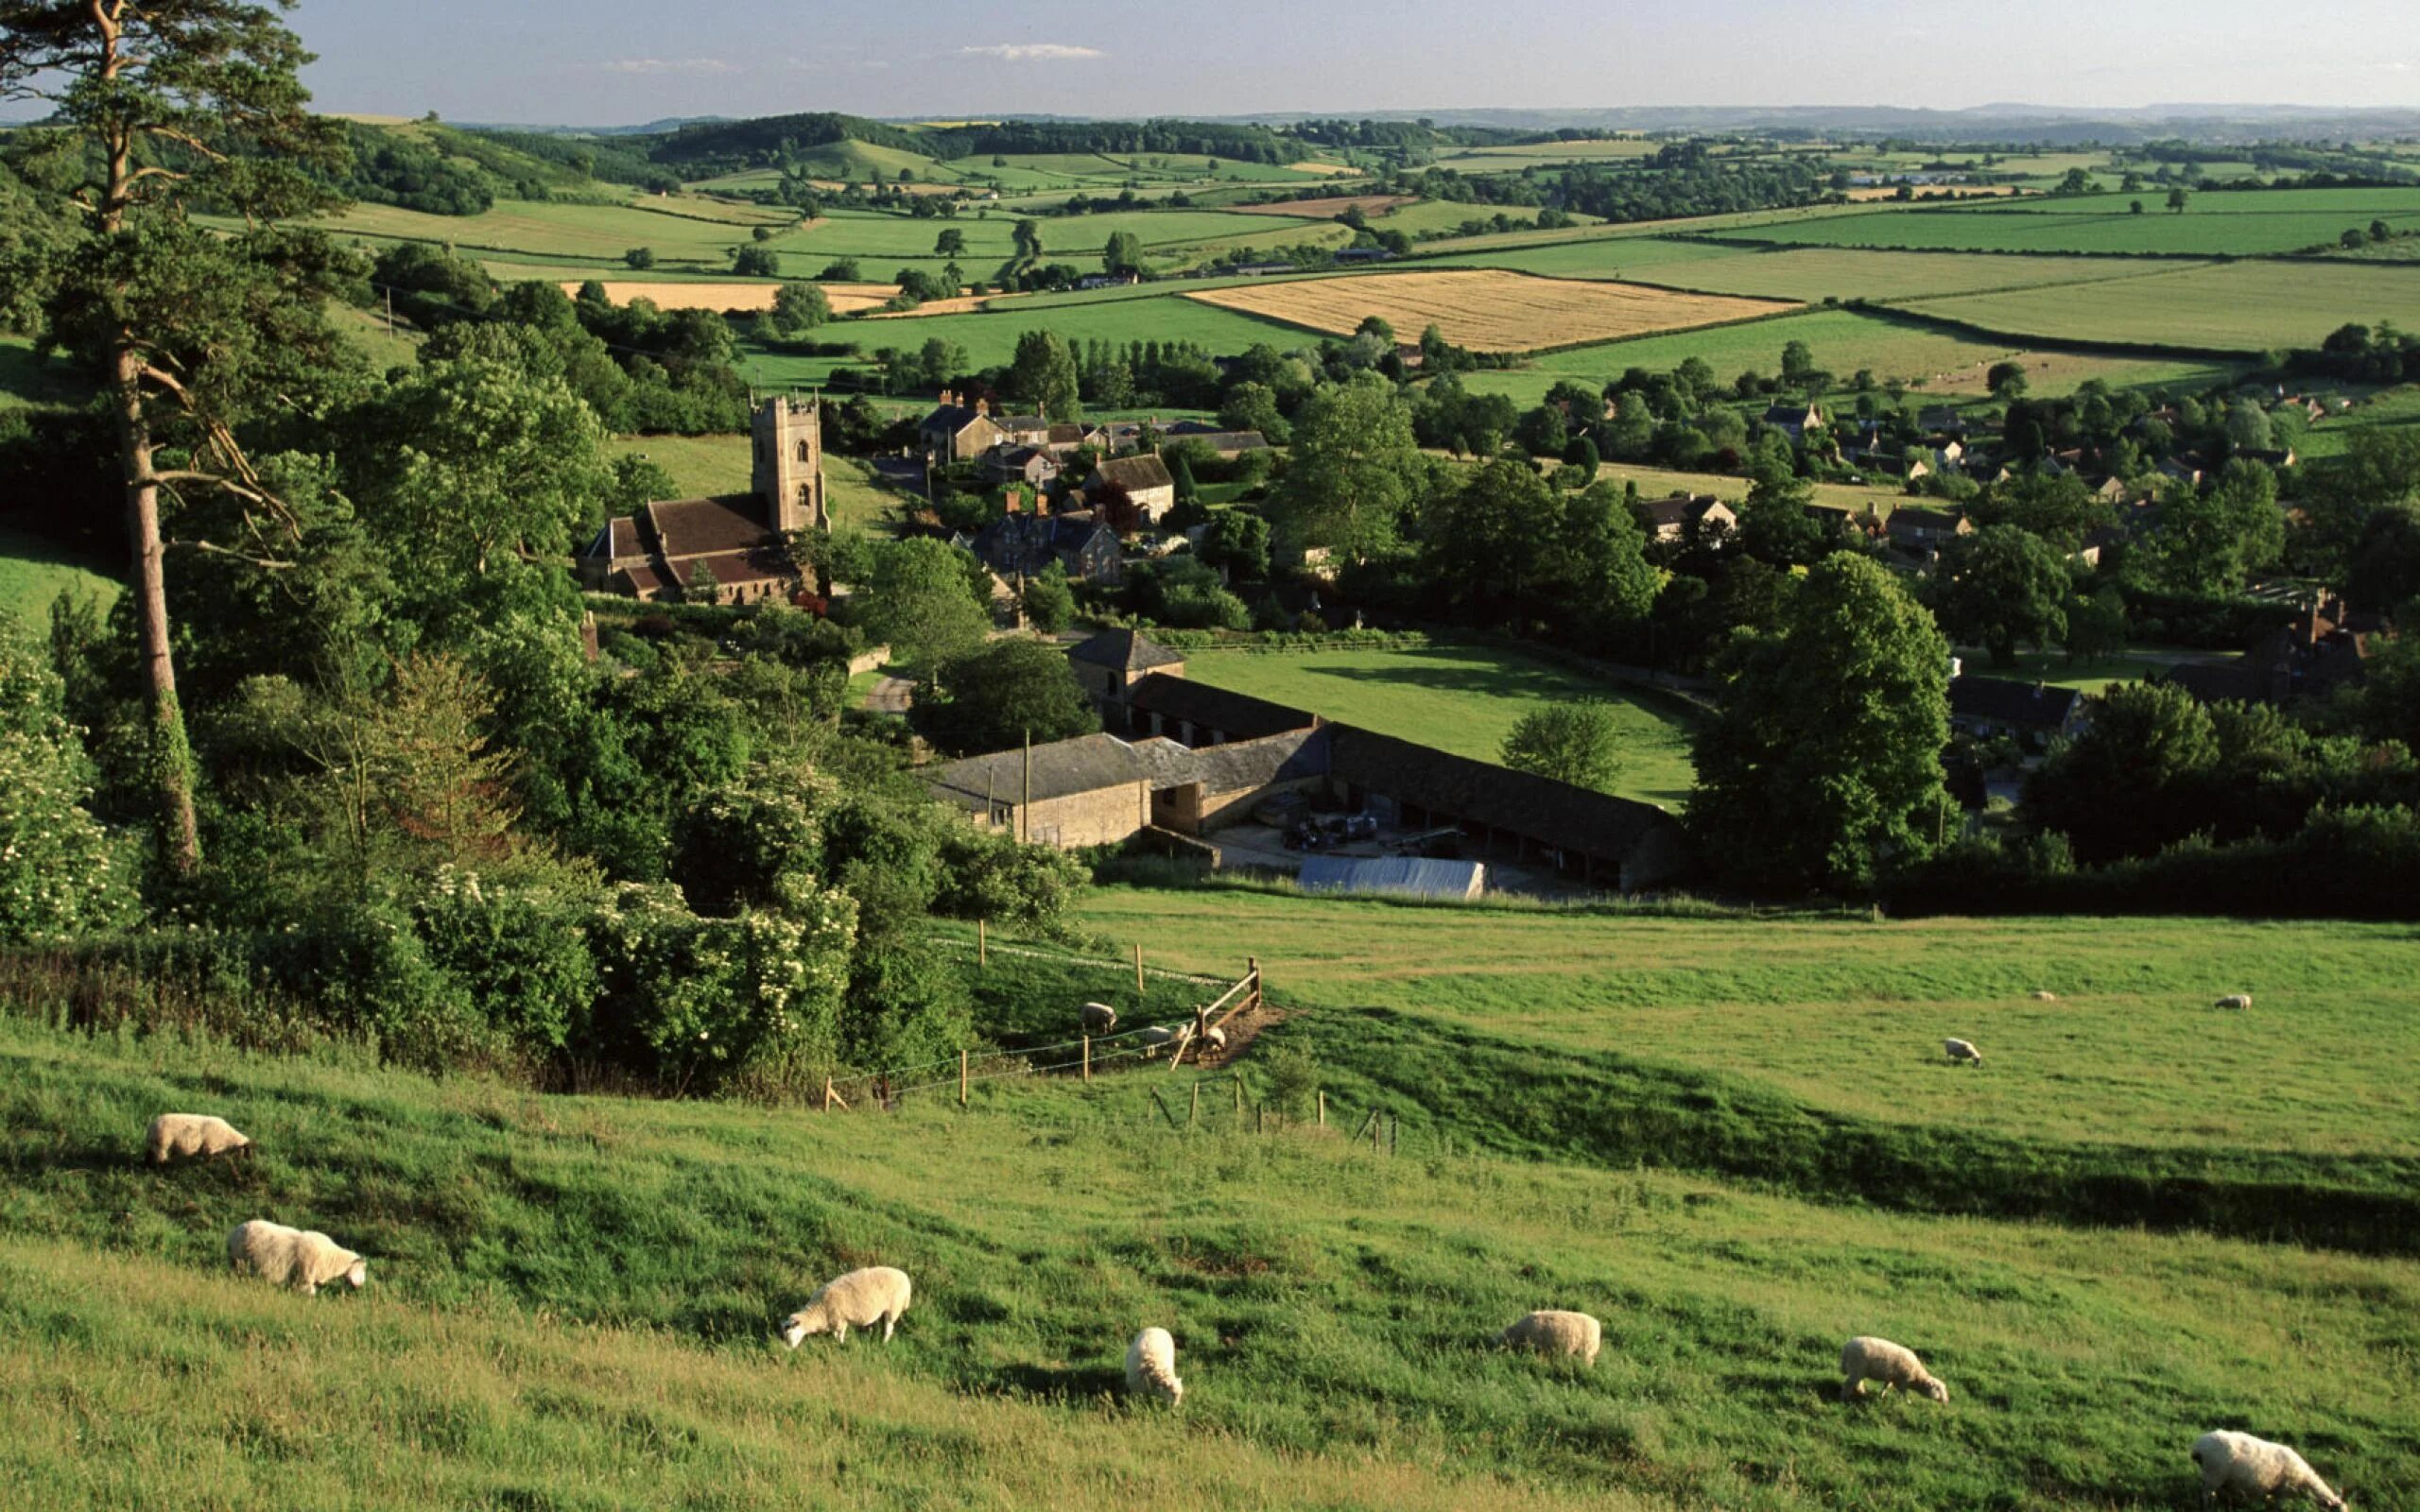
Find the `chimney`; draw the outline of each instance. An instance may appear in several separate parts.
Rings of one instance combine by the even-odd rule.
[[[974,406],[975,413],[979,417],[988,417],[990,409],[988,398],[977,398]]]

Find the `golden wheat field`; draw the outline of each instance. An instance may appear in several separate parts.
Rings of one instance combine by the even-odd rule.
[[[1492,268],[1332,278],[1199,291],[1188,298],[1323,332],[1348,335],[1369,316],[1382,317],[1408,342],[1433,322],[1449,342],[1479,351],[1517,352],[1606,341],[1783,312],[1797,307],[1785,301],[1675,292],[1611,282],[1561,280]]]
[[[769,310],[781,285],[779,282],[743,283],[728,281],[608,281],[601,283],[608,300],[619,305],[643,297],[665,310],[698,308],[727,312]],[[896,284],[821,284],[835,315],[874,309],[899,292]],[[947,313],[954,308],[974,309],[977,301],[970,299],[928,303],[919,313]],[[577,295],[582,281],[562,281],[561,285],[567,294]]]

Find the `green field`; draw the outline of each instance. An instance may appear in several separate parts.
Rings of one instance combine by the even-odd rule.
[[[1752,482],[1743,476],[1719,473],[1685,472],[1630,463],[1601,463],[1599,475],[1620,483],[1636,482],[1642,499],[1653,499],[1678,492],[1714,495],[1736,503],[1744,499]],[[1860,511],[1870,509],[1886,519],[1894,507],[1912,502],[1900,488],[1827,483],[1810,483],[1815,503]]]
[[[2062,288],[2050,287],[1912,302],[1910,309],[1991,329],[2057,340],[2098,340],[2255,352],[2276,348],[2315,347],[2335,328],[2349,321],[2370,324],[2420,312],[2420,267],[2305,262],[2239,262]]]
[[[2355,1504],[2399,1506],[2420,1492],[2420,1273],[2408,1230],[2377,1256],[2168,1230],[1939,1212],[1905,1183],[1988,1205],[2032,1170],[2132,1173],[2138,1196],[2175,1172],[2273,1178],[2272,1202],[2339,1181],[2408,1203],[2418,1128],[2391,1038],[2420,953],[2405,928],[2185,921],[1720,919],[1416,907],[1240,892],[1115,891],[1096,895],[1080,921],[1115,948],[1144,939],[1154,962],[1227,976],[1255,953],[1289,1019],[1245,1057],[1246,1117],[1213,1080],[1192,1134],[1167,1128],[1150,1093],[1185,1109],[1190,1073],[977,1083],[967,1112],[936,1086],[889,1116],[562,1096],[129,1036],[84,1040],[15,1018],[0,1023],[0,1484],[13,1506],[793,1508],[935,1506],[1460,1508],[2178,1508],[2199,1489],[2184,1450],[2207,1427],[2236,1425],[2295,1443]],[[372,1257],[368,1290],[306,1299],[225,1274],[222,1234],[262,1213],[320,1228]],[[767,1333],[823,1277],[875,1262],[904,1266],[918,1291],[895,1339],[782,1349]],[[1067,967],[995,952],[977,996],[1002,1032],[1056,1031],[1085,996],[1137,1007],[1118,966]],[[218,1109],[262,1143],[251,1164],[149,1172],[132,1158],[145,1120],[167,1106]],[[1910,1342],[1953,1388],[1946,1406],[1893,1395],[1842,1406],[1832,1364],[1855,1332]],[[1491,1349],[1500,1327],[1533,1306],[1582,1307],[1606,1321],[1605,1353],[1586,1371]],[[1123,1342],[1147,1322],[1175,1333],[1186,1400],[1172,1413],[1117,1400]],[[1253,1134],[1275,1054],[1306,1047],[1334,1127]],[[1339,1139],[1381,1103],[1403,1120],[1392,1157]],[[1943,1033],[1975,1037],[1992,1057],[1979,1072],[1938,1063]],[[1722,1176],[1790,1143],[1810,1165]],[[2247,988],[2259,1012],[2213,1015],[2211,994]],[[1867,1200],[1810,1201],[1828,1179],[1865,1184]],[[1167,1018],[1185,988],[1160,983],[1150,1006]]]
[[[1690,356],[1703,357],[1726,380],[1746,369],[1770,376],[1779,370],[1781,348],[1791,339],[1807,341],[1818,365],[1843,379],[1867,369],[1882,383],[1897,377],[1920,399],[1945,375],[1979,372],[1977,367],[2046,345],[2022,339],[1987,342],[1844,309],[1819,310],[1732,325],[1545,353],[1524,369],[1466,373],[1462,381],[1474,391],[1505,393],[1523,404],[1538,404],[1554,383],[1568,378],[1600,385],[1634,366],[1667,371]],[[2062,362],[2033,385],[2035,394],[2061,395],[2095,375],[2118,385],[2202,384],[2220,374],[2211,362],[2083,357]],[[2044,291],[2044,303],[2056,303],[2057,291]],[[1974,394],[1951,390],[1952,398],[1971,398]],[[1849,402],[1836,391],[1831,404]]]
[[[724,249],[751,240],[748,225],[731,222],[727,207],[716,205],[709,215],[682,213],[686,200],[634,198],[631,204],[614,205],[503,200],[484,214],[467,216],[439,215],[385,205],[362,203],[320,223],[337,233],[354,233],[375,242],[403,240],[450,246],[470,253],[500,252],[621,267],[623,252],[638,245],[654,249],[660,262],[725,266]],[[785,225],[795,213],[769,210],[753,213],[753,224]]]
[[[2309,429],[2296,445],[2300,455],[2307,458],[2340,455],[2357,430],[2377,427],[2399,429],[2420,427],[2420,386],[2407,386],[2379,392],[2361,400],[2353,410],[2341,416],[2334,416]]]
[[[97,553],[81,552],[11,525],[0,523],[0,613],[12,614],[25,625],[37,628],[46,626],[50,604],[64,591],[81,596],[97,596],[104,608],[115,600],[122,589],[118,577],[109,575]]]
[[[80,404],[88,391],[64,357],[55,353],[45,359],[37,355],[31,338],[0,333],[0,408],[18,407],[48,408],[72,406]]]
[[[995,163],[992,155],[970,156],[942,163],[937,171],[947,181],[997,188],[1005,194],[1087,193],[1112,192],[1131,184],[1142,189],[1209,184],[1305,185],[1327,181],[1328,176],[1274,164],[1238,162],[1185,153],[1105,153],[1003,154],[1005,162]]]
[[[1796,248],[1646,268],[1640,276],[1646,282],[1702,291],[1818,301],[1828,299],[1887,302],[1926,297],[2011,288],[2070,287],[2087,282],[2119,280],[2165,271],[2174,266],[2163,263],[2146,266],[2100,259],[1926,253]]]
[[[1245,693],[1348,723],[1494,763],[1504,738],[1523,714],[1551,702],[1599,698],[1613,706],[1622,763],[1616,789],[1621,795],[1678,808],[1692,782],[1685,726],[1674,703],[1515,652],[1471,645],[1440,645],[1419,650],[1259,653],[1213,650],[1190,654],[1185,675],[1195,680]]]
[[[2277,191],[2193,196],[2183,214],[2165,210],[2163,194],[2147,190],[2143,196],[2023,199],[1979,206],[1895,209],[1775,225],[1732,233],[1733,239],[1764,243],[2040,252],[2110,252],[2253,256],[2294,251],[2334,244],[2342,230],[2379,218],[2403,230],[2420,227],[2420,190]],[[2135,197],[2143,199],[2147,213],[2132,215],[2127,206]]]

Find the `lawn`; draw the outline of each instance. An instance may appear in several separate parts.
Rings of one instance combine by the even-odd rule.
[[[88,554],[10,524],[0,524],[0,613],[14,615],[25,626],[38,630],[46,626],[50,605],[61,592],[98,597],[105,610],[121,593],[120,579],[110,574],[96,551]]]
[[[2073,660],[2054,648],[2020,652],[2013,665],[1996,665],[1981,646],[1957,647],[1966,675],[2021,681],[2039,682],[2096,695],[2112,683],[2137,682],[2182,662],[2209,662],[2229,660],[2204,649],[2139,644],[2100,658]]]
[[[1911,302],[1910,309],[1991,329],[2056,340],[2096,340],[2246,352],[2290,347],[2313,347],[2345,322],[2373,323],[2420,311],[2420,266],[2304,262],[2245,262],[2202,266],[2066,288],[2051,287]]]
[[[1402,906],[1245,893],[1109,891],[1081,908],[1088,930],[1219,976],[1257,952],[1278,1002],[1311,1010],[1276,1027],[1243,1063],[1246,1114],[1211,1080],[1191,1134],[1166,1126],[1153,1091],[1184,1121],[1190,1073],[977,1083],[963,1112],[944,1083],[886,1115],[525,1093],[492,1082],[240,1054],[223,1047],[0,1022],[0,1480],[15,1505],[786,1508],[930,1506],[1746,1509],[2178,1508],[2196,1494],[2184,1447],[2209,1426],[2233,1423],[2298,1444],[2333,1484],[2379,1507],[2420,1495],[2420,1268],[2404,1246],[2377,1257],[2147,1228],[2006,1221],[1807,1198],[1781,1181],[1730,1182],[1659,1159],[1665,1117],[1700,1131],[1704,1160],[1798,1088],[1807,1128],[1842,1144],[1894,1132],[1902,1166],[1989,1188],[1957,1129],[2005,1123],[2047,1163],[2089,1140],[2120,1167],[2197,1159],[2219,1179],[2272,1140],[2317,1170],[2331,1144],[2364,1150],[2388,1181],[2412,1159],[2408,1069],[2375,1050],[2419,960],[2407,929],[2168,922],[1703,919]],[[306,1298],[227,1275],[220,1236],[263,1212],[320,1228],[372,1257],[367,1290]],[[900,1264],[917,1287],[896,1338],[781,1349],[767,1332],[819,1280],[859,1263]],[[1312,1128],[1254,1135],[1278,1050],[1307,1045],[1336,1130],[1348,1133],[1380,1098],[1402,1119],[1392,1158]],[[153,1173],[131,1158],[145,1120],[166,1106],[218,1109],[261,1142],[251,1163]],[[1079,993],[1124,1003],[1115,967],[1082,974],[998,952],[975,983],[988,1017],[1064,1016]],[[1861,1332],[1912,1343],[1953,1388],[1946,1406],[1897,1394],[1844,1407],[1832,1370],[1841,1338]],[[1583,1308],[1606,1322],[1606,1350],[1590,1370],[1525,1359],[1491,1347],[1506,1321],[1544,1305]],[[1172,1413],[1116,1400],[1123,1342],[1147,1322],[1172,1331],[1187,1393]],[[1945,1023],[1974,1032],[1993,1058],[1981,1072],[1926,1063]],[[2261,993],[2257,1014],[2212,1015],[2211,982]]]
[[[1677,810],[1692,782],[1685,729],[1677,704],[1512,651],[1469,645],[1440,645],[1419,650],[1383,651],[1353,650],[1272,653],[1209,651],[1190,654],[1185,675],[1198,681],[1246,693],[1341,721],[1485,761],[1495,762],[1503,740],[1522,714],[1553,702],[1596,698],[1610,704],[1616,722],[1622,763],[1616,792]]]
[[[2360,401],[2355,409],[2343,415],[2333,417],[2308,431],[2297,444],[2298,455],[2306,458],[2341,455],[2355,433],[2371,428],[2405,429],[2420,425],[2420,385],[2408,385],[2377,393]]]
[[[1617,483],[1636,482],[1642,499],[1653,499],[1678,493],[1713,494],[1736,503],[1745,498],[1752,481],[1736,474],[1685,472],[1624,462],[1600,464],[1599,475]],[[1885,518],[1896,507],[1913,501],[1899,487],[1812,483],[1813,502],[1859,511],[1871,509]]]

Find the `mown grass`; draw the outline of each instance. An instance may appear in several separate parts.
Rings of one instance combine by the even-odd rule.
[[[1191,653],[1185,675],[1196,680],[1256,696],[1346,722],[1493,763],[1518,718],[1549,703],[1596,698],[1612,706],[1622,764],[1615,788],[1622,795],[1677,807],[1690,785],[1686,730],[1675,707],[1625,687],[1515,651],[1463,644],[1398,651],[1349,650],[1267,654],[1216,651]]]
[[[22,1347],[0,1357],[0,1480],[13,1504],[230,1506],[1108,1505],[1310,1506],[2168,1507],[2193,1494],[2185,1448],[2207,1426],[2240,1426],[2297,1443],[2332,1480],[2380,1506],[2420,1491],[2415,1263],[2212,1240],[1833,1209],[1684,1176],[1505,1160],[1407,1142],[1392,1159],[1310,1131],[1251,1136],[1223,1108],[1189,1138],[1156,1122],[1145,1073],[1079,1085],[980,1090],[969,1113],[927,1097],[889,1117],[524,1095],[481,1083],[236,1057],[206,1046],[80,1040],[14,1022],[0,1028],[0,1320]],[[305,1299],[225,1277],[220,1238],[233,1221],[265,1213],[319,1227],[373,1257],[367,1292]],[[816,1280],[869,1261],[908,1268],[919,1292],[895,1341],[780,1350],[767,1331]],[[144,1119],[167,1105],[215,1107],[262,1140],[255,1163],[153,1173],[131,1159]],[[1835,1400],[1838,1341],[1859,1331],[1910,1342],[1954,1387],[1953,1402]],[[1536,1305],[1584,1307],[1607,1321],[1606,1350],[1592,1372],[1536,1363],[1489,1347],[1502,1323]],[[1123,1341],[1145,1321],[1172,1331],[1189,1391],[1179,1412],[1136,1411],[1112,1401]]]
[[[2046,338],[2166,345],[2249,352],[2315,346],[2346,321],[2371,324],[2420,307],[2420,266],[2302,262],[2238,262],[2061,288],[2042,288],[1932,300],[1910,303],[1910,310],[1992,329]]]
[[[2195,196],[2184,213],[2168,213],[2161,195],[2006,201],[1979,206],[1901,209],[1761,228],[1737,233],[1739,239],[1769,243],[2000,251],[2263,256],[2326,247],[2349,227],[2366,227],[2374,217],[2406,230],[2420,222],[2420,194],[2398,190],[2278,192]],[[2143,198],[2147,213],[2136,215],[2128,210],[2130,197]]]
[[[1284,351],[1310,343],[1313,338],[1298,329],[1209,306],[1174,292],[1150,298],[1022,313],[1013,302],[993,312],[836,322],[816,332],[822,342],[853,342],[862,354],[885,348],[914,352],[935,336],[962,345],[973,369],[1009,362],[1019,335],[1029,330],[1048,328],[1070,341],[1098,339],[1120,343],[1151,339],[1197,341],[1214,353],[1237,353],[1264,341]],[[744,369],[752,382],[767,386],[825,382],[837,360],[757,349],[747,352]]]

